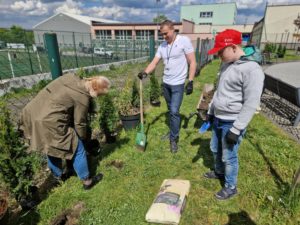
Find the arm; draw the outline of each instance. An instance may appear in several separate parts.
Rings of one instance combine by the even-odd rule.
[[[74,110],[74,127],[76,132],[81,140],[85,140],[87,137],[87,121],[88,107],[77,102],[75,105]]]
[[[234,133],[238,135],[240,134],[241,130],[244,130],[247,126],[251,120],[260,102],[260,99],[264,83],[264,74],[260,68],[258,68],[245,75],[244,79],[243,90],[244,102],[241,110],[237,118],[233,124],[233,126],[230,130]]]
[[[187,60],[190,66],[189,71],[189,81],[192,81],[194,78],[196,70],[196,63],[195,54],[196,53],[192,52],[188,54],[186,54],[186,56]]]
[[[150,74],[156,67],[160,60],[161,59],[157,56],[155,56],[152,61],[146,68],[144,71],[145,72],[148,74]]]

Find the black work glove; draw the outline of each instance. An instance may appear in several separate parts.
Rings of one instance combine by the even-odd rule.
[[[214,115],[206,114],[206,117],[204,121],[206,122],[210,122],[212,124],[214,119]]]
[[[189,81],[186,86],[185,88],[186,90],[186,95],[188,95],[192,94],[193,90],[193,81]]]
[[[237,144],[239,136],[239,135],[236,134],[229,130],[226,135],[225,137],[226,141],[229,145],[233,145]]]
[[[84,141],[83,142],[84,146],[87,153],[93,156],[98,156],[100,153],[101,149],[99,141],[96,139],[90,139],[92,140]]]
[[[142,80],[142,79],[146,78],[148,74],[146,72],[142,71],[143,72],[139,72],[137,76],[138,76],[138,78]]]

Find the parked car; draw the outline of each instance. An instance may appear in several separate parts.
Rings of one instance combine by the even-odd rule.
[[[80,52],[84,52],[83,53],[89,54],[93,53],[93,49],[89,47],[83,47],[85,46],[81,47],[80,48]]]
[[[96,55],[103,56],[107,56],[112,58],[113,56],[113,51],[105,50],[104,48],[100,48],[96,47],[95,49],[94,47],[94,54]]]

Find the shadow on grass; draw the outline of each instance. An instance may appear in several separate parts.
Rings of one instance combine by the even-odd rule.
[[[9,212],[8,217],[6,221],[1,220],[0,223],[1,224],[12,225],[21,224],[36,225],[38,224],[40,220],[40,216],[38,212],[34,209],[33,209],[29,211],[21,211],[17,213],[13,213],[11,216],[12,212]]]
[[[251,219],[246,211],[243,210],[237,213],[232,213],[228,215],[229,217],[229,223],[228,221],[227,225],[256,225],[256,223]]]
[[[273,166],[271,162],[265,154],[259,143],[257,143],[253,141],[254,139],[251,135],[247,134],[247,139],[261,155],[264,160],[269,168],[269,170],[271,174],[273,177],[274,181],[276,184],[279,190],[285,190],[289,189],[290,185],[286,182],[284,182],[282,178],[281,178],[279,174],[276,170],[274,166]],[[255,129],[254,129],[250,132],[255,132]]]
[[[104,143],[103,148],[98,156],[94,157],[93,156],[89,157],[88,156],[88,161],[90,173],[91,175],[95,175],[97,171],[97,168],[100,162],[101,161],[105,158],[109,156],[111,154],[117,149],[121,147],[121,146],[126,144],[131,140],[127,137],[124,138],[119,140],[112,144],[105,144]]]
[[[210,150],[210,139],[204,139],[200,137],[196,139],[194,139],[191,143],[191,145],[195,146],[199,146],[199,148],[196,155],[193,157],[192,162],[192,163],[196,163],[201,157],[203,159],[203,163],[205,167],[212,169],[214,164],[214,162],[212,154]]]
[[[163,112],[161,113],[157,116],[150,122],[147,125],[147,127],[145,133],[147,137],[150,127],[160,120],[163,117],[165,117],[164,124],[165,122],[166,126],[168,126],[169,116],[168,117],[169,113],[167,112]]]

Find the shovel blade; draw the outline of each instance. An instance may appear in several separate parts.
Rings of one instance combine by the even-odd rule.
[[[209,121],[207,121],[203,123],[199,130],[199,133],[202,134],[204,133],[210,128],[211,124]]]
[[[139,133],[141,132],[137,133],[136,140],[136,145],[142,148],[145,148],[146,144],[146,135],[143,133]]]

